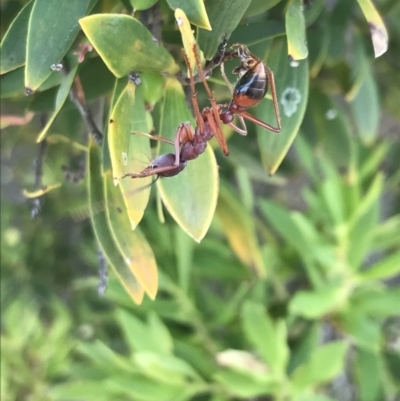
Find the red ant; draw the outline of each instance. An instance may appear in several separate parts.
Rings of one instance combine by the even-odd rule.
[[[222,129],[221,122],[228,125],[241,135],[246,135],[247,131],[244,118],[275,133],[279,133],[281,129],[280,117],[273,72],[260,60],[250,53],[247,47],[241,44],[235,44],[230,47],[235,49],[227,52],[226,51],[221,61],[221,71],[224,79],[232,93],[232,101],[228,104],[217,104],[209,87],[202,69],[196,47],[193,46],[197,69],[211,103],[211,107],[205,107],[201,113],[197,102],[193,72],[186,54],[184,53],[185,62],[188,68],[192,98],[192,102],[196,120],[195,128],[188,122],[180,124],[177,130],[174,142],[159,136],[141,134],[152,139],[162,141],[174,145],[176,153],[169,153],[158,156],[142,172],[125,174],[122,178],[127,177],[135,178],[153,175],[164,177],[170,177],[179,174],[187,165],[188,161],[195,159],[205,151],[208,141],[215,136],[224,154],[229,155],[227,144]],[[259,103],[264,97],[268,89],[268,83],[270,83],[273,102],[278,127],[276,128],[264,122],[249,114],[246,109]],[[223,65],[225,61],[238,57],[241,64],[232,71],[240,76],[235,88],[232,88],[224,72]],[[234,114],[238,115],[242,128],[237,127],[233,122]]]

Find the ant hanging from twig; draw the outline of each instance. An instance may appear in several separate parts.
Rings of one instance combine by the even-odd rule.
[[[196,120],[195,128],[188,122],[180,124],[177,130],[174,142],[162,137],[141,133],[137,133],[151,139],[169,143],[175,147],[175,153],[168,153],[159,156],[151,162],[149,166],[139,173],[126,173],[122,178],[127,177],[136,178],[157,175],[157,178],[174,176],[180,173],[187,165],[188,161],[195,159],[205,151],[208,142],[214,135],[224,154],[229,155],[228,149],[221,123],[226,124],[241,135],[247,135],[247,130],[244,118],[273,132],[279,133],[281,129],[280,117],[273,72],[260,60],[250,53],[247,47],[241,44],[236,44],[231,46],[232,51],[226,51],[221,61],[221,69],[223,77],[231,91],[232,97],[230,104],[217,104],[209,87],[202,69],[195,44],[193,48],[197,69],[209,98],[212,107],[205,107],[201,113],[197,101],[192,67],[190,65],[187,55],[183,53],[189,73],[190,86],[192,95],[192,102]],[[268,82],[270,84],[275,113],[278,127],[274,127],[260,120],[248,113],[246,109],[259,103],[264,97],[268,88]],[[239,80],[233,89],[225,74],[223,66],[226,61],[239,57],[240,65],[232,71],[239,75]],[[234,115],[238,115],[242,129],[233,124]]]

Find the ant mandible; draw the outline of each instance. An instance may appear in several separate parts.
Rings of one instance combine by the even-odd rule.
[[[187,165],[188,161],[195,159],[204,152],[210,139],[215,136],[224,154],[229,155],[228,149],[221,123],[227,124],[241,135],[247,135],[247,130],[244,118],[273,132],[279,133],[281,129],[280,117],[273,72],[260,60],[250,53],[247,47],[241,44],[231,45],[232,50],[225,53],[221,61],[221,71],[224,79],[231,91],[232,97],[230,104],[217,104],[209,87],[202,69],[195,44],[193,48],[197,69],[210,101],[212,107],[207,107],[200,111],[196,95],[193,71],[185,52],[183,52],[185,61],[189,72],[189,79],[192,97],[192,103],[196,121],[195,129],[189,122],[179,124],[177,129],[174,142],[160,136],[141,133],[138,134],[173,145],[176,153],[169,153],[158,156],[142,172],[125,174],[122,178],[126,177],[137,178],[154,175],[158,177],[171,177],[179,174]],[[260,120],[248,113],[246,109],[259,103],[264,97],[268,89],[268,83],[270,83],[275,113],[278,127],[274,127]],[[234,88],[232,88],[224,72],[224,62],[234,58],[239,58],[241,64],[232,71],[239,75],[239,80]],[[238,115],[242,129],[233,124],[234,115]]]

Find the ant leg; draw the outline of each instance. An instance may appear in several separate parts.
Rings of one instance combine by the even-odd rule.
[[[139,135],[145,137],[146,137],[152,140],[155,140],[173,145],[174,145],[174,142],[168,139],[158,135],[153,135],[136,131],[132,131],[131,134],[135,135]]]
[[[278,129],[258,119],[250,114],[246,112],[241,112],[239,115],[248,120],[254,123],[275,133],[279,133],[281,131],[281,127],[279,123]]]
[[[214,126],[215,130],[213,130],[215,138],[216,138],[223,152],[226,156],[230,154],[229,153],[225,137],[222,130],[220,117],[219,116],[219,110],[218,108],[212,92],[209,87],[202,69],[198,53],[197,52],[196,44],[194,44],[193,49],[194,54],[198,71],[211,103],[213,114]],[[210,119],[207,120],[210,122]]]
[[[168,171],[173,170],[177,168],[177,166],[173,164],[173,165],[166,166],[153,168],[150,166],[145,169],[140,173],[128,173],[122,176],[121,178],[127,178],[125,177],[136,178],[141,178],[148,177],[152,175],[159,175]]]
[[[195,133],[193,128],[189,121],[185,123],[181,123],[178,127],[175,137],[174,143],[175,151],[175,159],[174,166],[175,168],[180,165],[180,147],[182,143],[193,141]]]
[[[233,87],[229,81],[226,75],[224,66],[224,62],[222,62],[220,66],[221,73],[223,80],[224,78],[225,83],[229,89],[232,96],[233,94]]]
[[[244,118],[240,115],[238,115],[239,120],[242,126],[242,128],[237,127],[235,124],[231,123],[228,124],[233,130],[241,135],[246,136],[248,132],[247,133],[247,128],[245,124]]]
[[[201,114],[197,100],[197,93],[196,93],[194,80],[192,67],[191,67],[187,56],[185,52],[183,51],[185,62],[189,71],[189,79],[191,91],[193,109],[194,109],[196,122],[197,126],[200,128],[200,132],[204,132],[204,121]]]
[[[268,74],[268,80],[270,84],[271,91],[274,108],[277,123],[278,127],[276,131],[272,130],[274,132],[278,132],[278,134],[281,130],[281,120],[278,102],[275,83],[274,76],[274,75],[271,69],[269,69],[266,65],[267,76]]]

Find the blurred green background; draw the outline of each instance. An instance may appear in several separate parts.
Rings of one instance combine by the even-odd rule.
[[[2,401],[93,400],[135,400],[142,401],[195,400],[400,401],[400,88],[400,3],[396,0],[374,1],[389,33],[389,50],[375,59],[368,24],[360,5],[371,4],[367,1],[305,1],[293,28],[287,20],[289,7],[298,2],[254,0],[238,6],[238,20],[229,43],[242,42],[261,58],[277,47],[286,50],[285,34],[289,29],[306,30],[308,53],[308,99],[304,117],[290,134],[297,136],[274,177],[267,175],[270,133],[247,123],[249,134],[245,138],[233,133],[229,138],[230,157],[226,158],[215,148],[220,178],[220,191],[215,214],[205,238],[198,244],[165,212],[165,223],[159,222],[159,200],[155,186],[140,227],[153,251],[158,266],[159,288],[155,302],[146,297],[141,306],[136,306],[110,268],[105,296],[98,296],[99,266],[105,265],[91,226],[87,189],[87,129],[76,106],[67,98],[51,125],[45,141],[37,145],[36,138],[52,115],[62,74],[53,73],[55,77],[32,96],[25,96],[23,78],[25,61],[1,75],[1,393]],[[164,45],[182,66],[181,39],[171,8],[184,7],[183,1],[90,1],[86,13],[133,13],[155,35],[160,34]],[[107,119],[115,78],[95,52],[80,65],[79,74],[93,118],[100,126]],[[10,0],[0,2],[2,39],[25,6],[26,19],[19,17],[15,47],[25,40],[31,3]],[[209,81],[218,102],[226,102],[230,96],[216,68]],[[210,22],[217,19],[218,13],[241,2],[204,1]],[[22,190],[33,191],[55,184],[62,185],[37,198],[26,199]],[[198,36],[200,45],[213,54],[212,39],[203,39],[204,30]],[[186,5],[200,20],[199,1],[188,1]],[[161,104],[158,98],[151,118],[158,125]],[[200,107],[207,106],[207,95],[198,84]],[[80,6],[48,1],[48,9]],[[69,58],[83,37],[82,32],[69,46]],[[7,56],[3,40],[1,60],[3,69]],[[254,113],[261,118],[265,109],[257,108]],[[229,62],[227,72],[237,64]],[[278,81],[281,70],[274,69]],[[269,65],[278,62],[267,58]]]

